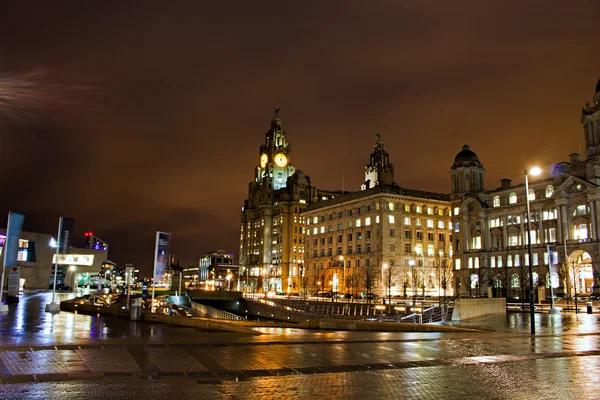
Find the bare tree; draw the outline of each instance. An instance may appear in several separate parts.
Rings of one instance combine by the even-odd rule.
[[[451,260],[447,257],[442,257],[438,256],[434,261],[435,262],[434,267],[436,275],[438,279],[438,302],[440,299],[440,290],[443,290],[443,303],[445,303],[447,291],[448,287],[452,285],[453,277],[453,273]]]
[[[384,273],[383,277],[385,286],[387,291],[388,303],[388,312],[391,312],[391,288],[396,285],[396,280],[398,277],[399,269],[396,265],[394,260],[391,260],[388,266],[384,269]],[[385,297],[385,292],[384,295]]]
[[[367,294],[367,300],[369,303],[371,295],[370,297],[370,295],[375,284],[377,278],[377,274],[378,274],[377,270],[374,266],[370,265],[365,266],[364,275],[364,279],[365,287]]]

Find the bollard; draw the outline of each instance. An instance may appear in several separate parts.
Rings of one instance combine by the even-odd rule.
[[[587,314],[592,314],[593,312],[593,303],[591,302],[587,302],[586,305],[587,310]]]
[[[130,312],[130,319],[133,321],[140,321],[142,316],[142,299],[140,298],[134,298],[132,300]]]

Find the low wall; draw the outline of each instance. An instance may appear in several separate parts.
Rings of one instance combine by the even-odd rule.
[[[506,298],[476,298],[468,299],[462,298],[455,301],[452,317],[452,321],[462,321],[488,315],[506,315]]]

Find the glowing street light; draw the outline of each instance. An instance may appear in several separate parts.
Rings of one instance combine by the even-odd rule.
[[[529,292],[530,314],[530,333],[535,336],[535,323],[534,319],[535,315],[534,294],[533,265],[532,247],[531,238],[531,216],[530,207],[529,184],[528,179],[529,175],[534,176],[540,175],[542,171],[539,167],[536,166],[524,171],[525,179],[527,218],[527,231],[528,253],[529,281]]]

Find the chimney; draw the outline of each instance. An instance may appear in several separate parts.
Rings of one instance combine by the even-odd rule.
[[[572,164],[579,163],[580,161],[580,154],[576,153],[571,153],[570,155],[569,153],[570,163]]]
[[[504,178],[506,179],[501,179],[501,188],[504,189],[509,189],[511,186],[512,181],[509,179]]]

